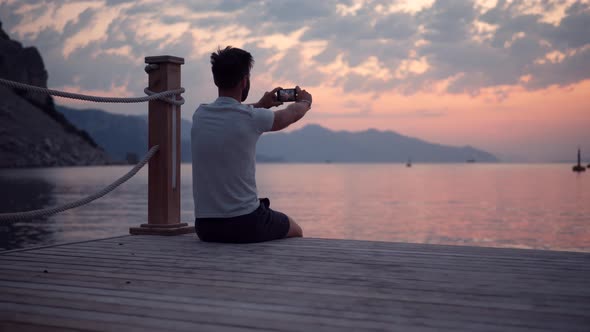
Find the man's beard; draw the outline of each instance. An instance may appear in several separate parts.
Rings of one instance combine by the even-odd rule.
[[[242,90],[242,92],[241,101],[243,102],[247,99],[250,87],[250,82],[249,78],[248,78],[246,87]]]

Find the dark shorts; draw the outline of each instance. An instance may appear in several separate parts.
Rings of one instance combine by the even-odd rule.
[[[270,202],[268,198],[260,199],[260,206],[252,213],[240,216],[228,218],[195,218],[195,229],[198,236],[202,241],[209,242],[240,243],[248,243],[261,242],[285,238],[289,230],[289,220],[287,216],[280,212],[270,209]]]

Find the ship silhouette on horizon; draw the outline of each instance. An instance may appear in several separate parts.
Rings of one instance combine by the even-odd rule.
[[[577,161],[577,165],[574,165],[572,169],[575,172],[583,172],[587,169],[585,167],[581,165],[581,150],[582,149],[578,148]]]

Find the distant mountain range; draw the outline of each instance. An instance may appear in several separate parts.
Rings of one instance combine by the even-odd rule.
[[[418,139],[401,135],[392,131],[380,131],[371,129],[359,132],[339,131],[333,131],[311,123],[301,129],[288,133],[275,133],[263,135],[259,141],[257,151],[262,154],[275,157],[287,162],[406,162],[410,160],[414,162],[465,162],[469,160],[481,162],[499,162],[495,156],[487,152],[469,146],[461,147],[448,146],[431,143]]]
[[[113,160],[121,162],[125,160],[128,153],[133,153],[141,158],[147,151],[148,141],[148,135],[147,116],[123,115],[111,113],[102,110],[94,109],[86,109],[82,110],[70,108],[63,106],[57,106],[58,111],[62,113],[67,119],[77,127],[85,131],[96,141],[98,145],[104,148]],[[183,119],[181,123],[181,151],[182,161],[186,162],[191,161],[190,140],[190,131],[192,124],[191,122]]]
[[[490,153],[469,146],[455,147],[431,143],[418,139],[401,135],[392,131],[380,131],[371,129],[360,132],[333,131],[312,123],[301,129],[286,133],[266,133],[260,138],[257,148],[257,160],[263,162],[406,162],[410,160],[414,162],[465,162],[470,159],[479,162],[498,162],[497,158]],[[62,112],[69,121],[79,128],[84,130],[115,160],[125,161],[127,153],[134,153],[141,158],[147,151],[147,118],[143,116],[121,115],[94,109],[79,110],[57,105],[58,111]],[[181,155],[184,162],[191,162],[190,139],[191,122],[183,119],[181,125]]]

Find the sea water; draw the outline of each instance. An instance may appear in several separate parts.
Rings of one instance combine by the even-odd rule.
[[[310,164],[265,163],[256,165],[259,197],[269,197],[273,208],[288,214],[302,226],[306,237],[503,247],[583,251],[590,252],[590,174],[575,174],[567,164],[415,164],[411,167],[401,164]],[[128,228],[147,222],[147,168],[110,194],[88,205],[50,217],[16,222],[0,222],[0,250],[101,238],[128,234]],[[0,213],[45,208],[74,201],[103,188],[128,171],[131,166],[105,166],[0,170]],[[181,170],[181,222],[194,222],[194,208],[192,194],[191,164],[183,164]]]

